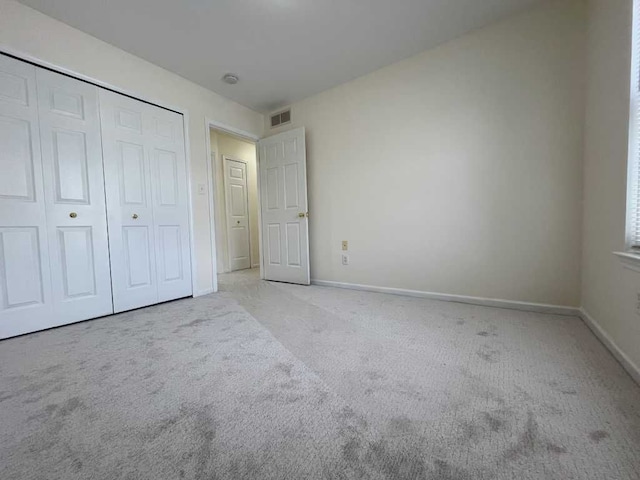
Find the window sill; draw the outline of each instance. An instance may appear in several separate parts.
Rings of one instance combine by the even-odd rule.
[[[638,272],[640,272],[640,254],[633,253],[629,252],[613,252],[623,264],[625,268]]]

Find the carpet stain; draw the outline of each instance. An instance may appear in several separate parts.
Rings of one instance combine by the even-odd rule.
[[[58,406],[54,406],[54,410],[56,411],[56,417],[60,417],[64,418],[70,415],[79,408],[83,407],[83,403],[78,397],[74,397],[69,399],[65,402],[58,408]]]
[[[48,367],[40,371],[44,374],[47,375],[63,369],[63,365],[59,364],[57,364]]]
[[[504,458],[507,460],[514,460],[521,456],[530,456],[534,451],[539,434],[539,430],[538,425],[534,417],[533,413],[529,411],[524,431],[520,435],[517,442],[504,453]]]
[[[439,459],[434,461],[434,468],[428,478],[434,480],[471,480],[472,478],[468,472],[462,469],[452,465],[445,461]]]
[[[492,348],[487,345],[483,345],[476,353],[481,359],[489,363],[498,363],[499,361],[500,351]]]
[[[565,447],[560,446],[550,442],[548,443],[547,444],[547,450],[550,452],[557,454],[562,454],[567,453],[567,451]]]
[[[388,430],[393,434],[409,434],[414,432],[415,430],[412,420],[405,416],[398,416],[400,417],[395,417],[390,420]]]
[[[102,372],[107,371],[112,369],[112,365],[111,363],[107,363],[103,365],[102,365],[99,370],[102,371]]]
[[[183,324],[178,325],[178,327],[173,331],[176,332],[182,329],[187,328],[196,327],[209,321],[211,320],[209,319],[198,318],[190,322]]]
[[[287,375],[287,376],[291,376],[291,374],[293,366],[291,363],[277,363],[275,367],[277,370]]]
[[[609,438],[609,433],[603,430],[597,430],[589,433],[589,437],[592,441],[596,443],[600,443],[603,440]]]
[[[498,432],[504,429],[505,425],[506,425],[506,421],[498,417],[496,414],[488,412],[484,412],[483,415],[485,421],[489,427],[492,432]]]
[[[349,463],[357,463],[359,460],[359,452],[361,445],[361,441],[357,438],[350,438],[342,447],[342,456],[345,461]]]
[[[364,456],[364,460],[375,469],[384,473],[390,478],[396,479],[409,478],[424,478],[430,473],[425,461],[421,457],[417,451],[395,451],[391,448],[386,440],[382,439],[375,442],[370,443]]]

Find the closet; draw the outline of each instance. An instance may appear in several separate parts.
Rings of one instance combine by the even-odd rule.
[[[0,54],[0,339],[192,295],[188,210],[188,196],[182,115],[101,88]]]

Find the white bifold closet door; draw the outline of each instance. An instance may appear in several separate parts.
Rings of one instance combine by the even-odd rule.
[[[42,69],[36,69],[45,198],[47,214],[47,228],[55,321],[59,325],[101,316],[113,313],[105,204],[105,197],[97,87],[93,85]]]
[[[114,312],[127,310],[192,295],[189,236],[188,199],[182,115],[105,90],[100,90],[100,104],[106,189]]]
[[[36,88],[35,67],[8,57],[0,56],[0,165],[2,169],[0,176],[0,337],[4,338],[48,327],[54,317],[47,236],[46,217]]]
[[[0,56],[0,231],[0,339],[112,313],[101,144],[96,87],[4,56]]]

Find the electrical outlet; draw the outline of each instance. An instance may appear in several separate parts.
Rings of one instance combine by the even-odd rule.
[[[344,240],[342,242],[342,249],[343,251],[347,251],[348,249],[348,241]]]
[[[349,265],[349,256],[345,254],[342,254],[342,265]]]

